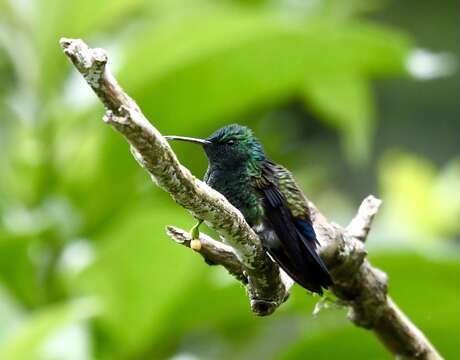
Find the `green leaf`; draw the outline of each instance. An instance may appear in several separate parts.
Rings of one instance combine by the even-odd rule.
[[[455,239],[460,232],[459,217],[460,219],[460,161],[453,161],[439,170],[429,161],[416,155],[394,151],[387,153],[381,162],[379,174],[383,194],[386,204],[382,216],[386,226],[393,229],[393,235],[410,241],[435,243],[442,239]]]

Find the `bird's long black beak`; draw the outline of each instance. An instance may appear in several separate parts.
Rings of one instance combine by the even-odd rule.
[[[176,140],[188,142],[195,143],[203,145],[211,144],[211,142],[207,140],[203,139],[189,137],[179,136],[164,136],[168,141],[171,140]]]

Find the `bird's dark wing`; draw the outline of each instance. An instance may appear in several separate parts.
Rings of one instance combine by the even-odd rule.
[[[265,214],[270,226],[276,234],[280,244],[268,244],[267,250],[277,263],[300,285],[313,292],[322,293],[322,289],[332,284],[331,278],[325,265],[316,252],[317,239],[309,215],[308,207],[306,200],[289,171],[268,160],[262,171],[262,175],[255,184],[262,196],[264,203]]]

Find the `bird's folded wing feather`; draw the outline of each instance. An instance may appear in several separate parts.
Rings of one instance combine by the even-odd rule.
[[[326,267],[316,252],[317,239],[309,215],[307,201],[289,171],[271,161],[267,161],[262,170],[262,176],[257,179],[256,186],[261,193],[264,201],[265,214],[279,240],[279,246],[273,246],[267,249],[270,254],[281,267],[298,283],[309,290],[315,292],[322,293],[322,287],[328,287],[332,282]]]

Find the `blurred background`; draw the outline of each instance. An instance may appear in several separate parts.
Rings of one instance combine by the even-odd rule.
[[[77,0],[0,0],[0,360],[287,359],[391,359],[370,331],[357,328],[346,320],[346,309],[327,309],[312,317],[317,298],[296,287],[289,301],[269,318],[252,316],[243,288],[220,268],[207,266],[199,256],[167,239],[163,230],[168,223],[188,228],[195,224],[191,216],[155,187],[130,155],[126,142],[100,120],[105,110],[62,53],[58,45],[59,37],[76,37],[108,50],[111,70],[161,133],[204,137],[225,124],[236,122],[253,127],[270,157],[291,169],[307,194],[331,220],[346,226],[363,198],[371,192],[385,201],[368,240],[369,259],[390,275],[390,293],[407,315],[422,329],[446,359],[460,359],[460,86],[459,65],[460,45],[457,1],[331,0]],[[201,148],[178,143],[173,145],[181,161],[199,178],[207,167]]]

